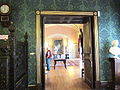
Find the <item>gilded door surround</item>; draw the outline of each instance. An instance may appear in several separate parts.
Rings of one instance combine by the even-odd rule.
[[[99,61],[99,46],[98,41],[99,43],[98,38],[98,12],[79,12],[73,11],[75,12],[71,11],[73,12],[69,11],[38,11],[40,10],[36,11],[36,57],[37,61],[36,59],[37,63],[37,83],[42,83],[41,76],[42,78],[41,73],[41,65],[39,64],[44,64],[40,62],[42,62],[42,49],[44,49],[44,47],[41,47],[42,43],[42,34],[41,30],[42,32],[42,28],[41,25],[42,27],[42,22],[41,17],[42,19],[41,15],[80,15],[89,16],[93,16],[94,18],[94,40],[95,44],[94,42],[95,50],[95,60],[96,68],[95,66],[96,70],[96,81],[99,81],[100,80],[99,73],[100,70],[99,69],[100,62]]]

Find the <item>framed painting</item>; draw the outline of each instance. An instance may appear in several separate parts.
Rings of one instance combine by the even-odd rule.
[[[63,54],[63,40],[54,40],[54,54]]]

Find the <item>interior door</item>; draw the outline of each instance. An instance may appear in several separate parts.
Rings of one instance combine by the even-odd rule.
[[[83,54],[84,68],[84,73],[85,71],[84,75],[85,81],[90,87],[94,88],[94,76],[95,78],[94,73],[94,69],[93,60],[94,62],[93,53],[93,41],[92,43],[93,39],[92,35],[93,37],[92,32],[93,32],[92,25],[93,21],[92,23],[93,19],[92,21],[93,18],[92,17],[88,17],[87,21],[84,25],[83,30]]]

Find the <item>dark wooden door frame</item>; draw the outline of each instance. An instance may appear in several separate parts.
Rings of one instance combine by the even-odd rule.
[[[95,76],[95,81],[93,82],[99,81],[99,52],[98,37],[98,16],[97,12],[76,12],[60,11],[36,11],[36,51],[37,67],[37,84],[39,83],[41,85],[42,89],[43,90],[45,89],[45,75],[44,60],[44,50],[45,52],[44,47],[44,36],[43,25],[44,25],[43,21],[44,23],[43,19],[44,15],[79,15],[84,16],[82,15],[87,16],[93,16],[94,20],[93,24],[94,28],[92,29],[94,29],[93,33],[94,39],[94,47],[95,45],[94,49],[95,47],[94,53],[95,57],[94,57],[96,62],[95,63],[96,66],[95,67],[96,73],[94,73],[96,77]]]

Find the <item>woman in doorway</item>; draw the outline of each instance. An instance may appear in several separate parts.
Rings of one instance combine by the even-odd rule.
[[[46,57],[47,70],[48,71],[50,71],[50,61],[52,56],[51,52],[49,48],[47,48]]]

